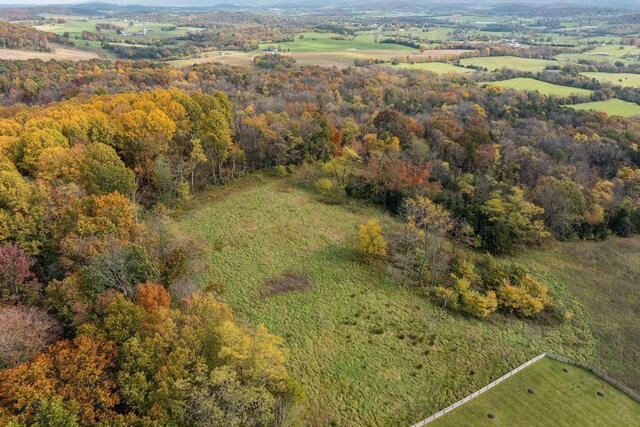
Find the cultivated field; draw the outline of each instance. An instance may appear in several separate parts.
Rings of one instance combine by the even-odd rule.
[[[66,47],[50,44],[54,52],[47,52],[27,51],[8,49],[0,49],[0,59],[13,60],[17,60],[40,59],[44,61],[52,59],[61,60],[85,60],[98,58],[100,57],[97,53],[90,51]]]
[[[585,72],[581,74],[591,79],[594,79],[602,83],[609,83],[613,85],[628,87],[640,87],[640,74],[622,73],[615,73],[593,72]]]
[[[502,426],[506,427],[521,426],[533,427],[560,426],[637,426],[640,419],[640,404],[588,371],[547,358],[543,358],[491,389],[429,424],[434,427],[483,426]],[[605,396],[599,396],[597,392],[602,392]],[[490,413],[494,418],[489,418]]]
[[[549,60],[524,58],[509,56],[498,56],[494,57],[478,57],[461,59],[460,63],[464,66],[471,65],[486,68],[490,71],[506,68],[517,70],[534,72],[543,71],[547,65],[557,65],[558,62]]]
[[[568,97],[572,95],[583,96],[590,96],[593,91],[585,89],[571,87],[553,84],[529,78],[515,78],[513,79],[486,83],[487,84],[511,89],[527,91],[538,91],[541,95],[564,97]]]
[[[379,210],[351,201],[344,205],[330,205],[320,202],[315,195],[286,180],[274,180],[257,176],[245,179],[225,189],[215,190],[197,199],[179,221],[179,227],[195,237],[203,239],[211,249],[208,262],[211,272],[200,278],[203,287],[210,283],[226,285],[224,300],[232,306],[240,321],[250,325],[264,324],[273,332],[283,337],[291,351],[290,368],[306,387],[310,403],[310,417],[322,425],[409,425],[464,397],[532,357],[551,348],[571,358],[586,362],[595,359],[597,344],[578,305],[573,321],[547,325],[498,315],[483,321],[452,314],[435,306],[425,297],[396,283],[379,268],[358,261],[350,248],[356,225],[371,217],[379,217],[386,226],[396,225],[396,221]],[[555,292],[562,297],[566,290],[559,288]]]
[[[640,105],[633,103],[617,99],[610,99],[605,101],[576,104],[570,106],[573,108],[583,110],[601,111],[613,116],[631,117],[640,115]]]

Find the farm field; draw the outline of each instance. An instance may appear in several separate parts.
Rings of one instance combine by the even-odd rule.
[[[560,61],[578,62],[578,60],[585,59],[600,62],[612,63],[616,61],[620,61],[626,64],[638,63],[635,61],[626,59],[625,56],[629,54],[640,54],[640,48],[633,46],[611,45],[604,46],[599,46],[583,53],[573,53],[556,55],[555,58]],[[600,54],[607,54],[605,55],[598,55]]]
[[[201,31],[201,28],[189,27],[177,27],[173,30],[163,31],[162,28],[172,26],[171,24],[154,22],[135,22],[131,27],[128,21],[113,19],[101,19],[79,20],[68,20],[63,23],[59,23],[36,26],[35,28],[42,31],[52,32],[58,34],[69,33],[72,39],[76,36],[80,36],[83,31],[87,31],[99,34],[106,34],[112,36],[117,36],[116,30],[106,30],[96,31],[96,24],[112,24],[122,28],[125,31],[140,31],[144,28],[150,31],[147,37],[159,38],[180,36],[192,31]],[[128,37],[122,36],[123,40]]]
[[[613,85],[628,87],[640,87],[640,74],[622,73],[615,73],[593,72],[585,72],[581,74],[591,79],[594,79],[602,83],[609,83]]]
[[[283,337],[291,352],[290,369],[306,388],[311,406],[309,415],[321,425],[409,425],[467,395],[532,357],[549,349],[581,361],[591,361],[595,356],[597,344],[579,307],[573,320],[565,323],[543,326],[533,322],[499,316],[483,321],[446,313],[415,292],[399,285],[378,268],[361,263],[352,256],[350,240],[356,226],[371,217],[380,217],[383,224],[393,227],[395,220],[377,209],[353,201],[343,205],[327,205],[317,200],[315,196],[291,182],[257,176],[247,178],[225,189],[215,190],[196,199],[178,221],[178,228],[202,240],[212,249],[207,260],[211,272],[200,277],[201,287],[213,283],[226,285],[224,300],[232,307],[240,322],[254,326],[263,322],[272,332]],[[293,286],[298,291],[278,293],[278,286]],[[562,296],[566,290],[559,287],[556,292]]]
[[[305,33],[301,33],[302,39],[297,37],[293,42],[285,42],[274,44],[262,44],[259,48],[264,48],[270,46],[278,46],[282,52],[299,52],[342,51],[348,49],[362,50],[385,51],[402,52],[405,54],[416,54],[420,52],[416,49],[401,45],[388,43],[376,43],[374,36],[370,34],[358,35],[354,37],[347,37],[343,40],[337,40],[332,38],[341,37],[339,34],[329,33],[320,33],[309,32]],[[385,37],[380,37],[381,41]]]
[[[416,70],[427,71],[436,73],[440,74],[455,73],[461,73],[468,74],[474,71],[463,67],[459,67],[448,63],[436,62],[430,62],[428,63],[416,63],[412,64],[406,63],[401,63],[393,67],[396,69],[401,69]]]
[[[251,65],[253,60],[256,55],[255,53],[235,52],[237,51],[227,52],[223,55],[217,51],[212,51],[210,52],[206,52],[200,55],[196,58],[189,58],[167,61],[165,62],[177,68],[196,64],[218,62],[229,65]]]
[[[464,66],[472,65],[474,66],[487,68],[490,71],[505,68],[509,68],[518,70],[535,72],[544,70],[546,66],[551,65],[558,64],[558,62],[549,60],[524,58],[509,56],[497,56],[495,57],[478,57],[461,59],[460,63]]]
[[[445,415],[433,421],[430,425],[437,427],[449,427],[469,425],[480,426],[569,426],[602,426],[606,425],[627,426],[636,426],[640,418],[640,404],[622,392],[607,384],[589,371],[547,358],[543,358],[532,365],[527,367],[505,381]],[[493,414],[493,419],[488,419],[488,414]],[[600,390],[605,396],[597,395]],[[528,393],[529,388],[534,394]]]
[[[584,103],[571,105],[572,108],[583,110],[601,111],[613,116],[630,117],[640,115],[640,105],[633,103],[617,99],[611,99],[604,101]]]
[[[47,52],[27,51],[8,49],[0,49],[0,59],[15,60],[39,59],[44,61],[52,59],[61,60],[85,60],[98,58],[101,56],[92,51],[84,50],[62,46],[52,44],[53,52]]]
[[[406,56],[406,52],[397,51],[386,49],[377,50],[344,48],[343,50],[332,49],[325,51],[303,51],[289,52],[285,50],[280,54],[293,57],[298,65],[312,65],[346,67],[353,66],[356,59],[364,60],[369,59],[374,60],[389,61],[396,56]],[[217,62],[232,65],[251,65],[254,57],[264,53],[259,50],[249,52],[228,51],[223,55],[217,51],[203,53],[197,58],[190,58],[168,61],[172,66],[179,67],[200,63]],[[462,51],[457,50],[427,50],[422,55],[436,57],[445,57],[459,55]],[[415,54],[410,56],[417,56],[421,55],[418,51],[414,50]],[[385,44],[375,43],[375,46],[385,46]],[[460,67],[454,67],[462,70],[466,70]],[[285,44],[280,44],[281,49]]]
[[[527,91],[538,91],[541,95],[552,96],[567,97],[572,95],[585,96],[590,96],[593,91],[584,89],[552,84],[534,79],[528,78],[515,78],[513,79],[486,83],[487,84],[504,88]]]

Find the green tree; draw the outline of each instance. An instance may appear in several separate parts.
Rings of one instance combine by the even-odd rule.
[[[505,253],[514,246],[535,245],[550,237],[550,233],[546,231],[541,217],[544,212],[543,208],[525,200],[523,189],[514,187],[509,195],[505,197],[498,191],[492,193],[490,199],[481,206],[481,212],[488,218],[488,223],[484,230],[481,230],[482,242],[484,247],[494,252]]]
[[[84,160],[81,167],[82,173],[82,181],[87,193],[95,195],[104,195],[115,192],[131,197],[134,192],[136,187],[134,175],[132,171],[126,167],[113,148],[101,143],[93,143],[87,146]]]
[[[431,284],[435,285],[438,278],[438,262],[441,258],[442,249],[445,239],[446,233],[452,228],[452,220],[448,212],[441,206],[431,201],[428,197],[422,196],[418,196],[406,200],[404,208],[404,212],[406,220],[420,235],[422,241],[423,257],[419,272],[418,280],[422,282],[424,272],[426,267],[430,262]]]
[[[233,144],[231,138],[231,130],[227,121],[223,113],[217,110],[211,110],[203,120],[197,133],[207,158],[211,161],[213,177],[217,180],[222,178],[222,167],[229,155]]]
[[[107,290],[113,289],[121,293],[130,301],[135,300],[137,286],[141,283],[158,281],[159,273],[156,266],[152,261],[145,249],[138,245],[134,244],[121,245],[116,243],[111,243],[108,247],[106,252],[93,259],[83,272],[85,284],[97,295]]]
[[[579,185],[567,178],[559,179],[549,176],[541,179],[533,190],[532,195],[532,199],[536,204],[544,209],[542,217],[547,228],[559,239],[567,239],[574,235],[576,229],[584,219],[585,201],[584,197],[582,193],[582,189]]]

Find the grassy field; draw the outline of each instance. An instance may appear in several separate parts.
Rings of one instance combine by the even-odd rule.
[[[628,87],[640,87],[640,74],[620,73],[589,72],[585,72],[581,74],[591,79],[594,79],[602,83],[609,83],[613,85]]]
[[[539,427],[554,426],[602,426],[609,425],[636,427],[640,421],[640,404],[588,371],[550,359],[544,358],[495,387],[434,421],[431,425],[435,427],[482,426],[502,426],[507,427],[518,426]],[[596,395],[600,390],[605,396]],[[492,414],[494,418],[489,420],[488,414]],[[529,388],[534,394],[528,393]]]
[[[317,200],[317,196],[287,181],[254,176],[200,196],[178,219],[178,226],[189,234],[207,243],[211,250],[208,260],[210,271],[199,279],[201,284],[220,283],[226,286],[224,299],[234,310],[240,322],[250,325],[263,323],[273,332],[283,337],[291,352],[290,369],[306,388],[310,403],[309,416],[314,425],[368,426],[373,425],[409,425],[469,394],[539,353],[550,350],[584,362],[594,361],[598,346],[580,306],[574,305],[575,318],[568,322],[546,325],[497,315],[484,322],[443,311],[423,297],[393,281],[381,268],[364,264],[354,258],[350,241],[357,224],[378,216],[387,227],[396,221],[377,209],[353,201],[343,205],[329,205]],[[297,291],[273,294],[278,284],[299,287]],[[571,299],[565,287],[557,286],[553,291],[560,297]]]
[[[610,115],[615,116],[631,117],[640,115],[640,105],[633,103],[617,99],[611,99],[604,101],[584,103],[571,105],[571,107],[580,110],[588,110],[604,112]]]
[[[368,34],[352,37],[346,37],[345,40],[339,40],[333,39],[341,35],[330,33],[303,33],[299,34],[304,38],[297,38],[292,42],[285,42],[276,44],[281,49],[279,50],[297,53],[304,52],[315,52],[340,51],[349,49],[358,50],[391,51],[392,54],[415,54],[419,50],[400,45],[387,43],[376,43],[374,37]],[[262,44],[260,48],[271,46],[271,44]]]
[[[576,62],[581,59],[591,60],[592,61],[612,63],[616,61],[620,61],[626,64],[638,63],[635,61],[629,60],[624,57],[630,54],[640,54],[640,48],[633,46],[611,45],[606,45],[604,46],[599,46],[591,50],[581,53],[560,54],[555,57],[557,60],[564,61]],[[608,54],[606,55],[598,55],[600,54]]]
[[[35,27],[39,30],[51,32],[58,34],[69,33],[72,39],[76,36],[80,36],[84,30],[85,31],[120,37],[115,30],[105,30],[97,31],[95,27],[98,24],[112,24],[120,27],[127,32],[133,32],[142,31],[145,27],[149,32],[147,38],[160,38],[180,36],[185,34],[191,31],[194,32],[202,31],[202,29],[193,27],[178,27],[169,31],[162,31],[162,27],[169,27],[173,24],[153,22],[134,22],[134,26],[130,26],[128,21],[112,19],[92,19],[88,20],[68,20],[63,23],[54,23]],[[128,37],[120,36],[124,39]],[[82,43],[81,39],[78,43]]]
[[[101,57],[97,53],[90,51],[54,45],[51,45],[53,52],[45,52],[27,51],[8,49],[0,49],[0,59],[17,60],[40,59],[44,61],[52,59],[63,60],[86,60]]]
[[[538,91],[541,95],[564,97],[568,97],[572,95],[585,96],[589,96],[593,93],[591,90],[576,88],[565,86],[557,85],[529,78],[516,78],[512,79],[486,83],[491,85],[518,90],[529,91]]]
[[[331,48],[328,50],[308,51],[304,49],[289,52],[286,47],[287,43],[283,43],[278,45],[283,55],[289,56],[295,59],[298,65],[314,65],[343,67],[354,66],[355,59],[369,59],[389,62],[395,56],[407,56],[407,52],[403,50],[388,49],[387,46],[399,46],[371,42],[366,46],[385,47],[384,49],[348,48],[344,46],[340,49]],[[198,58],[192,58],[169,61],[171,65],[178,67],[190,65],[197,63],[218,62],[231,65],[251,65],[255,56],[265,54],[260,50],[248,52],[226,52],[223,56],[219,51],[202,53]],[[458,55],[462,51],[456,50],[428,50],[421,54],[416,49],[409,57],[429,56],[438,58]],[[320,44],[316,48],[322,49],[324,45]]]
[[[509,56],[498,56],[494,57],[481,57],[467,58],[460,60],[461,64],[465,66],[472,65],[486,68],[490,71],[505,68],[509,68],[517,70],[535,72],[544,70],[547,65],[555,65],[559,62],[549,60],[524,58]]]
[[[474,71],[463,67],[459,67],[448,63],[436,62],[430,62],[428,63],[416,63],[412,64],[406,63],[401,63],[393,67],[399,70],[399,68],[403,69],[416,70],[427,71],[439,74],[458,73],[471,73]]]
[[[640,307],[640,255],[640,236],[628,239],[611,238],[603,242],[576,242],[566,243],[545,251],[531,252],[521,256],[519,260],[528,265],[540,276],[544,278],[556,288],[564,286],[580,301],[590,321],[592,332],[598,340],[598,352],[597,365],[617,380],[640,392],[640,329],[638,325],[638,307]]]

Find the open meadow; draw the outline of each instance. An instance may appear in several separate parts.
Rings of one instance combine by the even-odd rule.
[[[635,46],[631,46],[615,45],[610,45],[600,46],[582,53],[569,53],[556,55],[555,58],[560,61],[577,62],[580,60],[588,60],[598,62],[612,63],[619,61],[627,65],[635,63],[639,61],[627,59],[627,55],[636,55],[640,54],[640,49]]]
[[[604,112],[610,115],[614,116],[631,117],[640,115],[640,105],[622,100],[612,98],[605,101],[591,102],[571,105],[571,107],[579,110],[596,111]]]
[[[208,264],[210,271],[199,279],[202,287],[212,284],[225,286],[224,300],[232,307],[241,323],[254,326],[263,322],[272,332],[283,337],[291,353],[289,364],[293,373],[305,386],[309,397],[311,418],[321,425],[409,425],[458,400],[534,356],[549,349],[584,362],[593,361],[598,346],[578,304],[573,321],[550,325],[497,315],[483,321],[445,312],[415,291],[399,285],[380,268],[363,263],[354,257],[351,241],[357,225],[372,217],[380,217],[386,226],[393,226],[397,221],[377,209],[352,201],[342,205],[324,204],[315,195],[287,181],[256,176],[247,178],[225,189],[218,189],[198,197],[179,218],[178,227],[190,235],[203,240],[210,249]],[[563,296],[567,289],[559,286],[554,292]]]
[[[559,244],[552,248],[541,251],[531,251],[521,255],[516,259],[530,266],[535,273],[557,288],[566,287],[576,300],[580,301],[590,321],[591,330],[598,340],[598,366],[614,378],[635,390],[640,390],[640,349],[637,345],[640,341],[640,328],[638,328],[638,307],[640,307],[640,291],[637,285],[640,281],[640,237],[631,238],[610,238],[602,242],[582,241]]]
[[[98,58],[101,56],[97,53],[92,51],[51,44],[52,52],[25,51],[21,50],[5,49],[0,49],[0,59],[13,60],[18,60],[39,59],[45,61],[52,59],[61,60],[86,60]]]
[[[594,79],[602,83],[608,83],[616,86],[631,87],[640,87],[640,74],[624,73],[615,73],[593,72],[583,72],[582,75],[591,79]]]
[[[426,63],[400,63],[392,68],[398,69],[417,70],[422,71],[426,71],[435,73],[440,74],[457,73],[468,74],[473,72],[473,70],[466,68],[453,65],[448,63],[438,62],[430,62]]]
[[[611,425],[635,427],[640,419],[640,404],[616,388],[611,386],[589,371],[547,358],[543,358],[486,392],[430,423],[433,427],[483,426],[526,427],[567,426],[598,426]]]
[[[536,91],[543,95],[549,96],[568,97],[574,95],[587,97],[591,95],[593,91],[585,89],[571,87],[553,84],[529,78],[516,78],[512,79],[485,83],[490,85],[517,90],[521,90],[531,92]]]
[[[536,72],[544,70],[546,66],[553,65],[558,65],[558,62],[549,60],[524,58],[509,56],[494,56],[492,57],[483,57],[465,58],[460,61],[461,65],[466,66],[472,65],[478,67],[483,67],[490,71],[508,68],[516,70]]]

